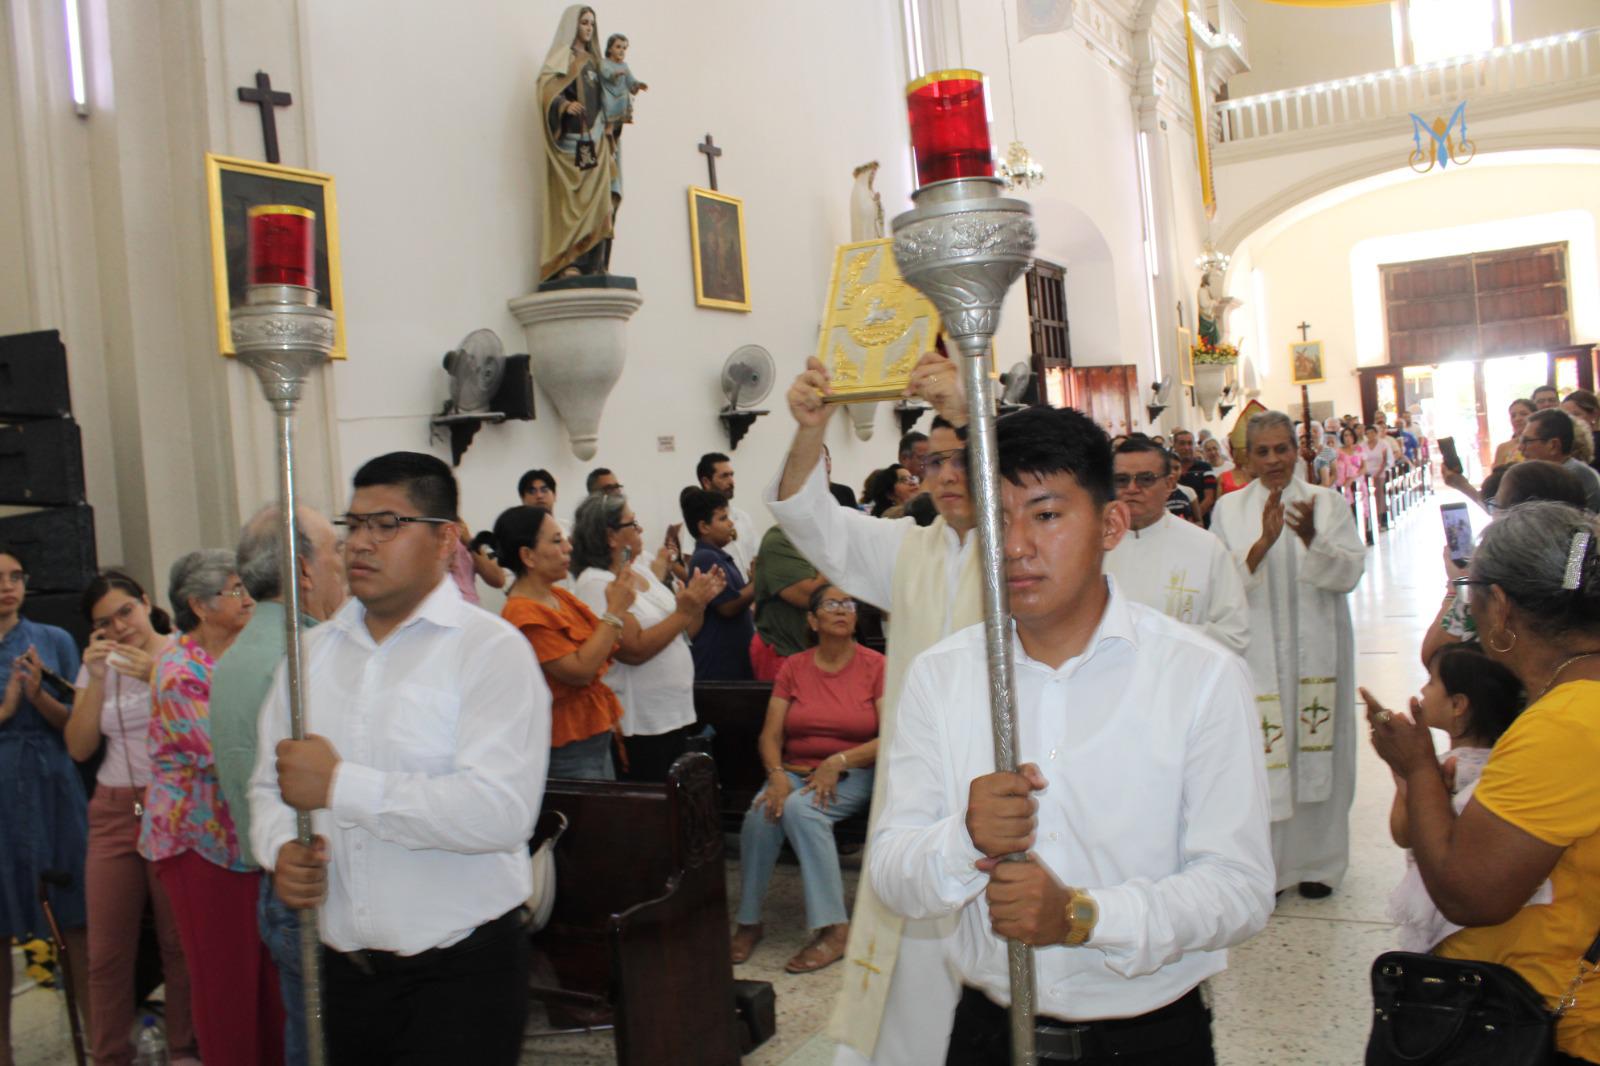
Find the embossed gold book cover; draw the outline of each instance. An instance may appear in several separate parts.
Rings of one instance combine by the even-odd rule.
[[[829,372],[834,392],[827,402],[855,403],[900,397],[921,354],[932,348],[940,330],[940,319],[932,304],[901,277],[893,255],[892,239],[886,238],[838,246],[829,284],[817,355]]]

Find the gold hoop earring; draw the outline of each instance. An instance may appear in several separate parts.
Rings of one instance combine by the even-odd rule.
[[[1517,639],[1517,634],[1513,631],[1506,629],[1503,633],[1509,633],[1512,641],[1504,647],[1500,647],[1491,640],[1485,641],[1487,647],[1499,654],[1507,654],[1515,647]]]

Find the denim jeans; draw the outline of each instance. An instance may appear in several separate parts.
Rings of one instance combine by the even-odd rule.
[[[832,825],[866,809],[872,797],[874,770],[849,770],[840,777],[834,801],[824,810],[815,805],[815,792],[801,792],[805,778],[791,771],[787,775],[792,788],[778,822],[769,821],[764,809],[765,786],[745,815],[741,835],[741,892],[737,921],[745,926],[760,923],[762,903],[785,838],[800,861],[808,928],[813,930],[847,921],[840,866]]]
[[[616,780],[612,758],[612,734],[607,731],[585,739],[571,742],[551,749],[548,773],[549,778],[569,779]]]
[[[300,943],[300,912],[290,909],[275,895],[270,876],[262,876],[257,911],[259,932],[278,970],[280,990],[285,1013],[285,1027],[284,1036],[285,1066],[305,1066],[308,1059],[305,1004]]]

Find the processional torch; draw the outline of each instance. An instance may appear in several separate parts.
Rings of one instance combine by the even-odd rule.
[[[893,219],[894,253],[903,278],[928,298],[941,316],[943,328],[958,348],[969,409],[969,491],[975,505],[981,557],[991,716],[997,771],[1017,771],[1016,722],[1009,610],[1003,571],[1000,493],[990,350],[1005,293],[1031,262],[1036,233],[1027,202],[1002,197],[1002,181],[995,176],[983,75],[972,70],[946,70],[927,75],[908,86],[907,100],[918,188],[912,195],[915,207]],[[1036,1060],[1034,1046],[1035,984],[1033,950],[1019,941],[1008,943],[1013,1066],[1031,1066]]]
[[[303,208],[283,205],[256,206],[249,210],[249,274],[246,304],[231,311],[231,333],[238,360],[256,372],[266,398],[276,413],[276,428],[282,572],[280,578],[285,610],[286,663],[291,731],[295,740],[306,739],[301,648],[300,563],[295,533],[296,493],[294,458],[295,413],[307,377],[327,359],[336,339],[335,314],[319,305],[315,281],[315,214]],[[317,909],[299,911],[301,964],[304,984],[309,1061],[315,1066],[325,1063],[321,988],[320,947]],[[295,818],[299,843],[309,847],[314,842],[311,814],[300,810]]]

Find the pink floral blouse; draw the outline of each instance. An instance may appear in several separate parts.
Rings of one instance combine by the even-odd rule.
[[[140,854],[151,861],[170,858],[192,850],[210,862],[239,873],[251,869],[241,858],[235,827],[217,780],[209,727],[209,695],[214,660],[190,635],[184,635],[156,662],[153,704],[148,736],[151,773],[138,847]]]

